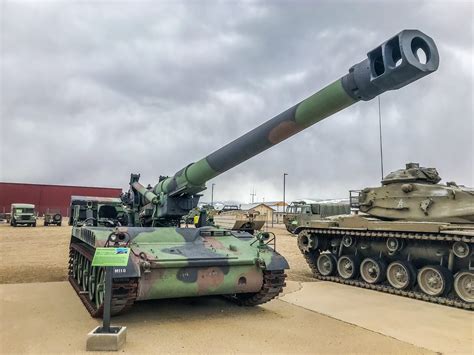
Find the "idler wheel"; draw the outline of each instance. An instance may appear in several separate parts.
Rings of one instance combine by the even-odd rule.
[[[317,236],[306,231],[304,231],[298,234],[298,246],[301,251],[308,253],[314,250],[318,247],[318,238]]]
[[[421,269],[418,274],[417,278],[418,284],[420,288],[425,294],[436,297],[445,295],[451,290],[453,283],[453,277],[450,271],[446,268],[438,265],[432,266],[426,266]]]
[[[386,277],[391,286],[397,289],[402,290],[412,289],[416,281],[416,269],[411,262],[404,261],[395,261],[388,265]]]
[[[454,279],[454,289],[459,298],[466,302],[470,303],[474,303],[474,272],[466,270],[462,270],[457,273]]]
[[[320,274],[324,276],[328,276],[333,275],[337,267],[336,257],[332,254],[327,253],[323,254],[320,254],[316,262],[316,265],[318,270]]]
[[[337,266],[337,270],[339,275],[344,279],[353,279],[358,276],[360,264],[360,260],[357,256],[353,255],[343,255],[338,259]]]
[[[370,284],[376,284],[381,282],[385,279],[386,275],[386,271],[387,267],[385,262],[379,258],[367,258],[362,261],[360,268],[360,272],[362,279],[366,282]]]

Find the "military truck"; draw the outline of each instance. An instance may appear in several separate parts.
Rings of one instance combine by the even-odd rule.
[[[11,214],[10,225],[14,227],[21,225],[25,225],[29,226],[36,227],[37,218],[34,204],[17,203],[12,203],[11,206]]]
[[[72,286],[92,316],[100,316],[103,310],[105,272],[104,268],[91,266],[96,247],[128,247],[131,251],[127,267],[113,268],[112,279],[112,313],[117,314],[126,310],[136,301],[169,298],[221,295],[240,305],[255,306],[271,300],[279,294],[285,285],[285,271],[289,266],[285,258],[275,250],[274,237],[271,233],[260,233],[255,236],[248,233],[206,226],[199,228],[179,228],[182,217],[199,204],[200,192],[206,189],[206,182],[333,114],[361,100],[367,101],[388,90],[398,89],[435,71],[438,66],[438,52],[432,39],[417,30],[404,30],[368,53],[367,58],[350,68],[348,73],[306,99],[221,148],[194,163],[188,164],[171,176],[160,176],[155,186],[148,188],[139,182],[140,174],[130,174],[129,191],[121,196],[128,215],[128,227],[109,228],[83,225],[73,227],[70,243],[69,280]],[[417,50],[425,51],[427,62],[421,62],[417,57]],[[157,152],[156,147],[150,147],[149,152]]]
[[[441,179],[436,169],[421,167],[416,163],[408,163],[405,168],[390,173],[382,181],[382,186],[365,188],[351,198],[353,208],[360,211],[356,214],[331,217],[312,222],[310,226],[299,226],[295,231],[298,235],[298,245],[316,279],[342,283],[470,310],[474,309],[474,189],[451,182],[440,184]]]
[[[286,211],[283,217],[283,221],[287,230],[291,233],[295,233],[295,230],[299,227],[306,226],[306,227],[310,226],[312,221],[316,221],[329,216],[345,214],[350,214],[351,208],[349,203],[342,203],[330,201],[323,201],[316,203],[308,203],[305,201],[293,201],[286,209]]]
[[[60,209],[49,209],[49,207],[44,215],[44,226],[54,225],[59,226],[63,225],[62,224],[62,215]]]
[[[128,225],[127,214],[120,198],[97,197],[87,196],[71,196],[70,212],[68,224],[76,226],[80,225],[101,226],[113,226]]]

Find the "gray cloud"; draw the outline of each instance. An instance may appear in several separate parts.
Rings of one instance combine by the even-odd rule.
[[[141,172],[143,183],[155,183],[160,174],[172,174],[190,162],[197,160],[303,99],[345,73],[351,65],[363,59],[366,52],[403,28],[419,28],[434,38],[440,51],[441,63],[438,72],[399,91],[386,93],[382,97],[385,167],[386,173],[412,160],[437,168],[445,179],[473,186],[473,5],[469,2],[275,2],[270,4],[252,1],[211,3],[198,2],[57,2],[36,4],[5,2],[2,10],[1,65],[2,82],[1,106],[0,181],[15,181],[126,187],[130,172]],[[310,197],[345,197],[348,190],[378,183],[380,179],[378,140],[377,101],[358,104],[324,121],[216,178],[216,198],[248,201],[250,191],[255,188],[258,199],[281,199],[282,172],[288,172],[287,198]],[[207,190],[203,199],[210,199]]]

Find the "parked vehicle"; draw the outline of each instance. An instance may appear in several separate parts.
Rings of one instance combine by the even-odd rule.
[[[15,227],[19,225],[25,225],[29,226],[36,227],[37,218],[34,204],[15,203],[11,205],[11,216],[10,225]]]
[[[59,226],[61,226],[62,222],[62,215],[59,209],[47,209],[46,213],[44,215],[44,226],[54,225]]]

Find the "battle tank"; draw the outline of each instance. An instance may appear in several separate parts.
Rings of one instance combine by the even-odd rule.
[[[127,309],[136,301],[152,299],[214,295],[222,295],[239,304],[253,306],[269,301],[278,295],[285,285],[285,269],[289,268],[287,261],[272,248],[270,233],[262,233],[255,236],[245,232],[222,229],[210,226],[195,228],[180,228],[180,221],[191,210],[196,207],[206,182],[327,117],[361,100],[367,101],[386,91],[400,88],[435,71],[438,66],[438,52],[431,38],[416,30],[405,30],[369,52],[367,58],[351,68],[348,73],[301,102],[202,159],[183,168],[171,177],[161,176],[154,187],[146,187],[139,183],[140,174],[132,174],[130,180],[130,190],[121,197],[128,210],[128,226],[112,228],[85,225],[73,227],[70,245],[69,280],[92,316],[100,316],[103,309],[105,270],[90,265],[96,248],[105,246],[127,246],[132,250],[127,267],[113,268],[112,314],[116,314]],[[416,55],[421,48],[426,54],[427,62],[422,64]]]
[[[408,163],[405,168],[388,174],[382,181],[382,187],[366,188],[351,195],[351,205],[360,212],[353,215],[344,215],[313,222],[310,226],[297,229],[299,247],[316,278],[357,286],[467,309],[474,309],[474,189],[452,183],[439,184],[441,179],[436,169],[420,167],[418,163]]]

